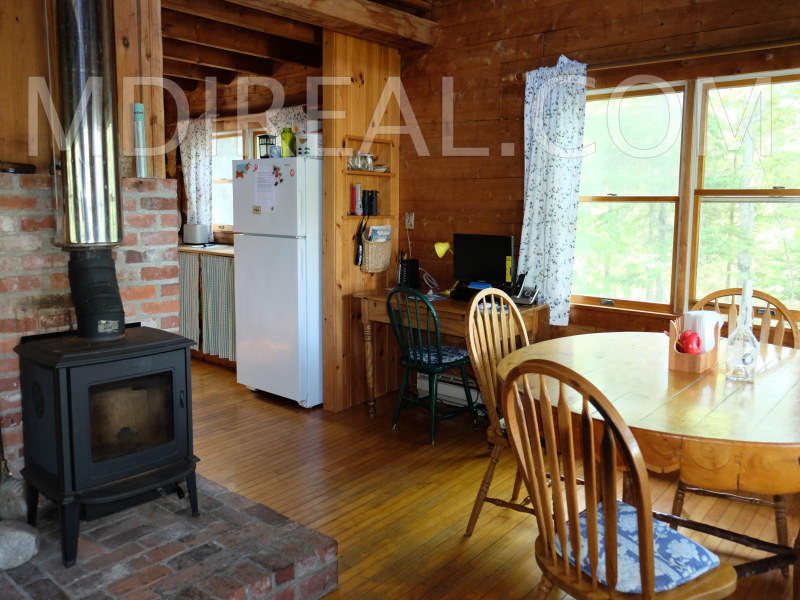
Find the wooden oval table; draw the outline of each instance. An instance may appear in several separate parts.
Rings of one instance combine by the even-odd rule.
[[[680,470],[680,477],[687,485],[722,491],[746,492],[770,495],[800,492],[800,350],[769,345],[762,346],[755,381],[750,383],[728,381],[725,376],[725,339],[721,340],[717,367],[700,374],[668,369],[668,337],[661,333],[633,332],[614,332],[578,335],[539,342],[513,352],[499,363],[498,374],[501,381],[516,364],[531,358],[548,359],[569,367],[589,379],[611,400],[637,438],[649,469],[664,473]]]

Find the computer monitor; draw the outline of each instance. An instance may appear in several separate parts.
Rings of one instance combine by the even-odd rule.
[[[500,288],[511,286],[514,275],[514,237],[501,235],[461,234],[453,234],[454,272],[454,278],[464,284],[472,282],[484,282]]]

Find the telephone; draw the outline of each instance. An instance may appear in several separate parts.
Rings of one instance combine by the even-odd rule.
[[[534,304],[538,295],[538,288],[535,286],[530,287],[525,285],[525,280],[527,276],[527,273],[523,273],[518,275],[512,290],[512,299],[516,304],[527,305]]]

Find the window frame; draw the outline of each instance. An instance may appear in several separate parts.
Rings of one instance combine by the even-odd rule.
[[[246,158],[248,154],[248,150],[246,146],[247,139],[241,130],[229,130],[219,129],[219,122],[217,128],[212,134],[212,140],[214,151],[212,155],[212,160],[216,156],[217,148],[216,144],[218,139],[225,139],[238,137],[242,139],[243,146],[242,159]],[[228,184],[233,185],[233,177],[228,178],[212,179],[212,193],[211,197],[212,207],[212,215],[213,213],[213,205],[214,201],[213,192],[213,186],[216,184]],[[227,225],[233,226],[233,223],[216,223],[212,224]]]
[[[672,78],[668,84],[674,91],[684,91],[679,178],[679,191],[676,201],[671,280],[670,305],[623,299],[571,294],[571,304],[578,306],[598,307],[603,310],[629,310],[662,315],[671,318],[687,309],[699,299],[697,293],[700,212],[702,197],[800,197],[800,188],[755,189],[712,189],[703,187],[706,127],[708,103],[707,90],[716,87],[743,87],[768,78],[770,83],[800,80],[800,68],[790,68],[777,71],[756,71],[746,74],[706,77],[692,77],[682,81]],[[656,197],[596,196],[579,196],[579,202],[601,201],[606,202],[655,201]],[[603,90],[587,94],[587,102],[611,97],[612,93]],[[794,318],[800,322],[800,307],[790,307]],[[636,90],[628,90],[623,97],[638,95]]]
[[[800,196],[800,188],[704,188],[705,166],[705,150],[707,131],[709,89],[746,87],[768,78],[770,84],[792,81],[800,81],[800,71],[793,69],[790,74],[783,71],[779,74],[765,73],[753,73],[737,77],[704,78],[698,81],[697,92],[698,115],[696,133],[698,140],[697,155],[692,157],[697,169],[696,183],[691,198],[691,238],[688,275],[689,292],[688,305],[692,305],[700,299],[697,290],[701,204],[704,197],[777,198],[796,197]],[[795,320],[800,320],[800,309],[789,307]]]
[[[603,195],[579,196],[579,203],[600,202],[642,203],[668,202],[673,203],[674,209],[672,255],[670,274],[670,297],[668,302],[661,303],[610,297],[579,294],[571,293],[571,304],[623,309],[655,313],[672,314],[676,301],[679,227],[681,214],[681,197],[685,167],[683,160],[687,144],[692,143],[687,137],[685,127],[681,124],[681,141],[677,187],[677,194],[668,196],[649,196]],[[628,89],[621,95],[615,92],[603,90],[587,93],[587,102],[609,100],[615,97],[622,99],[671,93],[683,93],[683,107],[682,118],[685,122],[687,106],[690,101],[690,86],[681,81],[670,81],[659,87],[648,86],[635,86]]]

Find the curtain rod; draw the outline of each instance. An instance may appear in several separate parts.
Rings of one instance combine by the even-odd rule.
[[[684,53],[665,56],[643,58],[634,60],[592,64],[587,65],[587,73],[593,73],[608,70],[619,69],[686,60],[710,58],[735,54],[776,49],[796,46],[800,46],[800,39],[792,38],[793,39],[781,40],[758,44]],[[526,73],[515,72],[506,75],[501,79],[505,82],[525,81]]]

